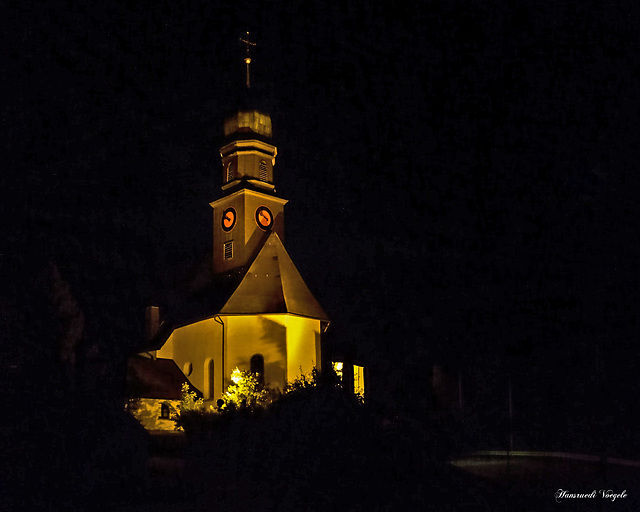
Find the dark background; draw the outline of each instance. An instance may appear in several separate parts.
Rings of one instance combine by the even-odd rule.
[[[287,199],[286,247],[306,281],[332,320],[328,342],[351,351],[369,367],[371,395],[391,410],[420,414],[434,402],[428,392],[434,362],[447,367],[453,382],[462,377],[465,405],[483,414],[487,424],[504,428],[508,383],[511,379],[517,435],[528,448],[538,443],[535,431],[581,432],[580,448],[626,452],[638,443],[631,425],[637,411],[639,357],[638,350],[638,154],[639,126],[638,13],[632,3],[614,2],[598,8],[583,2],[518,2],[516,6],[444,1],[400,6],[390,2],[324,2],[310,0],[258,2],[103,2],[96,6],[77,2],[7,2],[2,17],[2,170],[0,181],[3,342],[4,360],[27,366],[35,351],[51,351],[57,340],[42,317],[59,324],[45,270],[53,262],[83,318],[80,341],[108,362],[106,372],[116,384],[101,387],[116,394],[119,368],[126,353],[140,344],[145,307],[207,257],[211,247],[210,202],[220,197],[222,120],[235,106],[243,85],[243,48],[238,39],[248,27],[257,43],[252,79],[274,126],[278,155],[275,171],[278,195]]]

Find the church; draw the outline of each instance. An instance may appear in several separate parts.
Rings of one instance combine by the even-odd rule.
[[[277,196],[275,182],[276,147],[273,143],[272,123],[269,114],[255,108],[241,108],[224,120],[224,141],[220,151],[222,163],[221,197],[211,203],[213,228],[213,251],[207,283],[182,301],[175,311],[165,312],[156,307],[147,307],[144,350],[128,360],[127,395],[137,400],[136,417],[149,429],[173,428],[171,413],[180,398],[181,386],[185,383],[208,403],[215,404],[231,383],[231,373],[236,367],[256,374],[262,385],[271,390],[284,390],[287,384],[323,365],[322,337],[329,325],[329,318],[305,283],[285,247],[285,207],[287,200]],[[355,379],[354,392],[364,394],[364,368],[358,365],[349,377]],[[342,361],[332,361],[340,378],[345,378]],[[249,57],[247,57],[247,90],[249,87]]]

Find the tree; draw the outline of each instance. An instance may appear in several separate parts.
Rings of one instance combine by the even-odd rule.
[[[179,406],[179,410],[181,414],[187,412],[198,412],[204,410],[204,405],[203,398],[198,398],[196,391],[191,391],[188,382],[183,382],[181,389],[181,400]]]

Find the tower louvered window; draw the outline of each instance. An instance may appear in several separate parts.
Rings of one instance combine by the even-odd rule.
[[[234,178],[234,169],[233,162],[229,162],[227,165],[227,172],[226,181],[228,182],[233,180]]]
[[[224,259],[231,259],[233,256],[233,241],[229,241],[224,243]]]
[[[259,164],[259,179],[262,181],[268,181],[267,166],[266,162],[262,159]]]

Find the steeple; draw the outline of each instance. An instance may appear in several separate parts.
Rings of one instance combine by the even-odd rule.
[[[245,44],[246,84],[246,89],[243,93],[245,100],[239,109],[225,119],[224,124],[225,145],[220,149],[223,170],[222,183],[222,190],[230,192],[240,187],[247,187],[266,192],[275,193],[275,188],[273,171],[277,149],[272,143],[273,132],[270,115],[250,105],[253,94],[249,90],[251,86],[251,49],[257,45],[251,40],[248,30],[245,37],[239,40]]]
[[[222,189],[224,196],[211,204],[214,210],[214,272],[218,274],[247,267],[253,259],[271,233],[276,232],[280,239],[284,240],[284,206],[288,201],[276,197],[274,172],[277,150],[272,141],[273,132],[270,115],[256,108],[244,106],[226,118],[224,122],[225,143],[220,149],[222,164]],[[240,39],[246,46],[244,61],[246,65],[246,88],[244,92],[248,94],[251,83],[250,79],[251,49],[256,44],[250,40],[248,31],[246,37]]]

